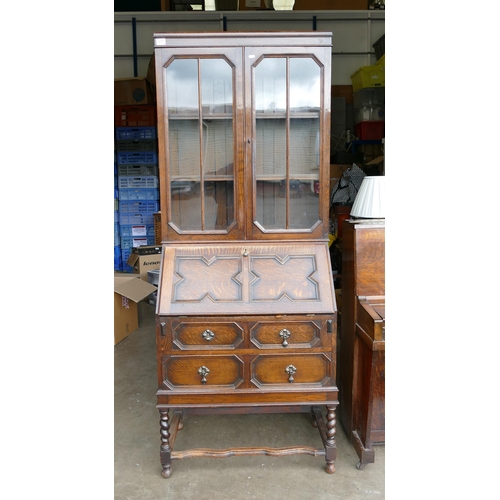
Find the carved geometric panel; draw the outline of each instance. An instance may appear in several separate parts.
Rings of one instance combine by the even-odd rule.
[[[313,277],[316,272],[316,264],[314,255],[300,256],[280,255],[270,255],[266,256],[252,256],[250,265],[251,281],[251,296],[253,301],[275,301],[286,300],[290,301],[319,300],[319,292],[318,283]]]
[[[241,257],[213,256],[209,258],[202,256],[177,256],[176,261],[176,267],[174,273],[174,291],[173,302],[202,302],[206,300],[214,302],[223,301],[241,301],[242,297],[241,268]]]

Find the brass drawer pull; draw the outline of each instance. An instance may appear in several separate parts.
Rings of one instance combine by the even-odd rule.
[[[215,335],[211,330],[207,329],[202,333],[202,337],[207,341],[209,341],[213,339]]]
[[[198,370],[198,372],[201,376],[201,383],[204,384],[207,382],[206,376],[207,376],[210,371],[206,366],[201,366]]]
[[[291,335],[290,331],[286,329],[282,329],[279,333],[279,336],[283,339],[282,346],[287,348],[288,344],[287,340]]]
[[[289,375],[288,381],[289,383],[293,383],[294,381],[293,374],[295,374],[297,370],[293,365],[289,365],[285,368],[285,372]]]

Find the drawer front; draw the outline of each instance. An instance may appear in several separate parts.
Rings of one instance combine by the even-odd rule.
[[[260,322],[256,323],[250,330],[250,340],[253,345],[261,349],[275,349],[291,347],[292,348],[304,348],[321,347],[321,329],[319,325],[312,321],[288,321]]]
[[[331,383],[332,367],[332,360],[328,355],[319,353],[319,354],[274,355],[260,355],[256,357],[251,361],[250,366],[251,382],[256,386],[260,388],[272,385],[288,386],[291,390],[298,385],[305,385],[317,387],[325,387]]]
[[[197,389],[218,387],[231,388],[235,389],[243,383],[243,372],[244,362],[237,356],[219,356],[215,355],[207,356],[174,356],[162,358],[162,368],[163,386],[172,389],[182,388],[183,390],[190,389]]]
[[[172,327],[172,339],[173,349],[188,350],[208,350],[235,349],[243,343],[244,333],[243,328],[235,322],[211,322],[201,321],[199,322],[173,322]]]

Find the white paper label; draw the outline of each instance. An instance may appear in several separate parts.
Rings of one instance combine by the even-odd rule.
[[[134,236],[147,236],[147,229],[145,225],[141,226],[132,226],[131,231],[131,235]]]

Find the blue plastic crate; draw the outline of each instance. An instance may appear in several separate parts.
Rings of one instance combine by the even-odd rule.
[[[134,177],[143,176],[153,176],[158,177],[158,164],[145,164],[131,165],[125,164],[118,166],[118,176],[136,176]]]
[[[135,189],[122,189],[118,190],[119,200],[130,200],[159,200],[159,190],[155,188],[156,189],[140,188]]]
[[[158,164],[157,156],[156,152],[131,152],[117,151],[117,164]]]
[[[124,140],[122,141],[116,141],[116,150],[119,152],[157,152],[157,140]]]
[[[120,215],[120,225],[147,225],[154,224],[154,218],[153,213],[131,213],[129,214],[125,213]]]
[[[124,213],[153,213],[159,211],[159,201],[149,201],[143,200],[141,201],[119,201],[119,209],[120,215]]]
[[[146,140],[157,139],[156,127],[115,127],[115,136],[117,140]]]
[[[118,271],[122,271],[123,270],[122,257],[122,253],[121,248],[119,245],[115,245],[114,250],[114,270]]]
[[[121,239],[121,246],[122,250],[125,249],[130,249],[137,246],[150,245],[154,245],[155,243],[154,237],[143,237],[140,236],[136,237],[127,238],[123,237]]]
[[[140,176],[136,177],[126,176],[118,176],[118,186],[119,190],[124,189],[150,188],[158,188],[158,180],[159,180],[157,176]]]
[[[114,223],[119,223],[120,221],[119,213],[118,210],[115,210],[114,213]]]
[[[132,249],[128,248],[126,249],[122,249],[121,251],[122,267],[122,271],[132,273],[133,271],[133,267],[126,264],[130,255],[131,250]]]
[[[120,244],[120,227],[118,223],[115,223],[114,226],[114,244],[115,246],[119,246]]]
[[[147,237],[155,237],[154,224],[152,225],[120,225],[120,237],[138,237],[138,234],[142,235],[144,232]]]

